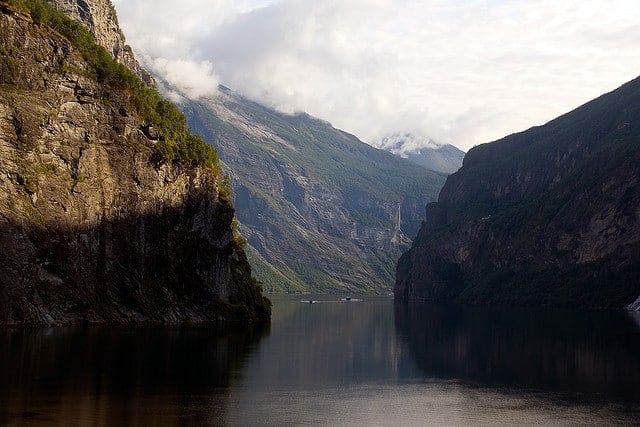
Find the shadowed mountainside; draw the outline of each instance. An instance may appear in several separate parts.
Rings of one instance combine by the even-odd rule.
[[[166,323],[250,319],[268,320],[269,315],[259,289],[252,280],[246,257],[231,235],[232,210],[216,202],[202,192],[193,189],[187,202],[180,206],[158,206],[159,210],[145,215],[124,215],[116,219],[104,219],[93,224],[71,225],[67,222],[30,224],[28,218],[18,223],[3,221],[0,227],[0,247],[12,249],[0,253],[0,324],[60,324],[114,322],[162,322]]]
[[[640,296],[640,78],[635,80],[546,124],[470,150],[460,171],[449,176],[437,202],[427,206],[426,220],[409,251],[403,255],[398,265],[395,292],[397,298],[410,300],[455,301],[478,304],[509,304],[538,306],[624,307]]]

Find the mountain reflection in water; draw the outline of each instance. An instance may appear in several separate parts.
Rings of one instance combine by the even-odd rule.
[[[397,303],[395,307],[396,330],[407,342],[407,346],[415,362],[425,377],[452,378],[472,381],[482,385],[513,386],[564,393],[578,399],[601,398],[640,402],[640,324],[635,323],[639,314],[613,311],[588,311],[544,310],[446,306],[421,303]]]
[[[356,297],[351,301],[327,296],[275,297],[271,327],[213,327],[205,325],[178,327],[132,327],[0,330],[0,425],[213,425],[331,425],[518,424],[635,424],[640,417],[640,323],[626,312],[497,309],[416,304],[396,304],[389,298]]]
[[[236,381],[246,355],[268,332],[268,325],[248,327],[207,325],[203,326],[165,327],[158,326],[122,327],[63,328],[23,330],[0,330],[0,425],[48,424],[71,425],[175,425],[190,420],[217,424],[224,423],[226,390]]]

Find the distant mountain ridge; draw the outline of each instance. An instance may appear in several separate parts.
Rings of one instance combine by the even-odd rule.
[[[434,141],[429,138],[417,136],[411,133],[395,133],[384,137],[379,141],[375,141],[372,145],[400,156],[412,162],[428,169],[449,174],[455,172],[461,167],[465,153],[454,146],[450,144],[440,144]]]
[[[248,240],[248,253],[257,276],[271,291],[305,291],[391,293],[396,260],[410,244],[409,236],[416,233],[422,220],[424,203],[434,200],[445,179],[444,174],[427,170],[382,150],[371,147],[349,134],[334,128],[328,123],[305,114],[286,115],[249,100],[223,87],[220,94],[212,98],[185,102],[183,108],[192,129],[214,145],[233,178],[234,200],[242,232]]]
[[[546,124],[469,150],[459,172],[449,176],[437,202],[428,205],[426,219],[410,250],[403,255],[398,265],[395,292],[397,298],[407,300],[454,301],[469,303],[545,306],[623,307],[635,302],[640,294],[640,77]]]

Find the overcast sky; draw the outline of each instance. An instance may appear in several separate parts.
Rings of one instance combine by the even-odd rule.
[[[245,95],[286,112],[305,111],[370,142],[395,132],[411,132],[465,149],[547,121],[640,75],[640,5],[634,0],[217,0],[113,0],[129,44],[145,67],[174,84],[190,97],[213,95],[219,82]]]

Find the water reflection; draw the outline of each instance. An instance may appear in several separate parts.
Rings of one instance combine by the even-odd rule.
[[[268,385],[271,390],[295,387],[300,390],[305,390],[370,381],[390,381],[397,377],[400,361],[406,360],[400,356],[393,327],[394,316],[392,300],[385,298],[368,298],[364,301],[342,301],[336,298],[314,296],[315,304],[303,303],[298,300],[274,298],[274,312],[272,322],[273,332],[247,366],[246,382],[250,382],[252,387]]]
[[[396,328],[400,338],[404,340],[414,360],[426,378],[450,378],[474,381],[481,385],[508,385],[563,393],[578,399],[604,399],[625,402],[640,402],[640,332],[628,314],[620,312],[531,310],[476,308],[411,303],[395,305]]]
[[[436,306],[424,304],[396,305],[389,298],[364,298],[360,301],[329,301],[328,297],[312,297],[320,303],[305,304],[298,298],[275,298],[271,329],[187,327],[62,329],[22,331],[0,331],[0,425],[48,424],[65,425],[356,425],[492,424],[497,423],[534,425],[634,424],[640,415],[640,328],[629,314],[614,312],[533,311]]]
[[[119,425],[170,425],[196,420],[208,424],[223,423],[226,415],[225,401],[228,388],[238,379],[247,353],[254,350],[268,331],[265,327],[257,326],[253,328],[195,326],[191,327],[162,327],[116,328],[9,330],[0,330],[0,425],[21,425],[25,423],[84,424],[110,425],[115,419]]]

